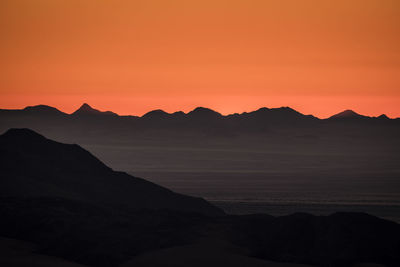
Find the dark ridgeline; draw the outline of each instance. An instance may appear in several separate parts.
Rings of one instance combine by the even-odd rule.
[[[130,209],[128,210],[149,208],[154,209],[170,209],[182,211],[203,213],[209,215],[222,215],[222,211],[209,204],[203,199],[181,195],[140,178],[133,177],[125,173],[113,171],[87,151],[77,145],[62,144],[48,139],[29,129],[11,129],[0,137],[0,157],[2,178],[0,182],[0,192],[3,197],[58,197],[76,200],[99,205]]]
[[[80,108],[71,114],[71,115],[76,116],[93,116],[104,115],[108,115],[117,116],[117,114],[113,112],[109,111],[107,111],[103,112],[96,109],[94,109],[90,106],[88,104],[84,103]]]
[[[249,112],[231,114],[225,116],[213,110],[207,108],[199,107],[187,113],[180,111],[172,113],[168,113],[162,110],[154,110],[147,113],[140,117],[136,116],[121,116],[111,111],[100,111],[91,107],[85,103],[81,107],[71,114],[64,113],[55,108],[44,105],[33,106],[18,110],[14,110],[0,109],[0,120],[3,132],[12,122],[16,125],[22,124],[40,127],[53,123],[58,124],[57,122],[63,121],[66,125],[75,123],[81,121],[86,121],[92,124],[94,120],[101,118],[111,126],[119,126],[123,123],[125,129],[147,130],[157,128],[164,129],[165,124],[180,128],[173,128],[177,131],[185,129],[210,129],[210,125],[218,123],[220,129],[224,131],[247,132],[266,130],[268,125],[270,126],[291,127],[296,126],[309,127],[328,124],[334,122],[348,120],[373,124],[379,123],[398,124],[400,119],[390,119],[384,114],[378,117],[370,117],[361,115],[351,110],[346,110],[330,117],[327,119],[320,119],[310,115],[305,115],[289,107],[273,108],[261,108],[255,111]],[[144,127],[141,129],[137,127]]]
[[[341,124],[345,125],[349,121],[356,123],[359,128],[367,128],[381,126],[398,128],[400,123],[399,119],[390,119],[384,114],[378,117],[372,117],[364,116],[350,110],[346,110],[327,119],[320,119],[310,115],[304,115],[288,107],[274,108],[261,108],[255,111],[238,114],[224,115],[207,108],[199,107],[187,113],[181,111],[170,113],[160,110],[152,110],[141,117],[135,116],[122,116],[110,111],[103,112],[93,108],[85,103],[77,110],[71,114],[63,113],[55,108],[43,105],[34,106],[19,110],[12,110],[0,109],[0,130],[5,131],[11,127],[20,128],[24,127],[33,129],[67,138],[74,137],[83,131],[88,129],[96,131],[96,135],[103,135],[119,137],[126,137],[126,132],[133,136],[140,133],[159,132],[167,133],[172,132],[179,135],[184,135],[188,132],[217,135],[264,134],[277,134],[292,132],[322,134],[328,131],[333,130]]]
[[[150,140],[162,144],[186,141],[190,144],[197,138],[205,140],[218,142],[227,137],[233,137],[248,144],[250,139],[257,139],[257,142],[267,140],[284,144],[288,141],[294,144],[306,142],[310,140],[317,140],[321,143],[340,143],[344,141],[359,141],[393,146],[393,142],[398,143],[396,138],[400,133],[400,118],[391,119],[384,114],[377,117],[372,117],[361,115],[351,110],[346,110],[326,119],[320,119],[311,115],[305,115],[289,107],[273,108],[261,108],[255,111],[238,114],[223,115],[208,108],[199,107],[187,113],[181,111],[170,113],[160,110],[153,110],[141,116],[121,116],[110,111],[102,112],[92,108],[87,104],[83,104],[78,110],[71,114],[63,113],[51,107],[45,112],[43,106],[30,107],[29,113],[25,110],[0,110],[0,130],[5,131],[11,127],[35,129],[58,139],[88,143],[98,142],[103,144],[112,142],[117,139],[119,143],[141,143],[145,140]],[[46,117],[44,113],[49,113]]]
[[[352,110],[346,110],[342,112],[341,112],[330,117],[329,119],[351,119],[355,120],[365,118],[363,119],[367,119],[370,117],[362,115],[361,115],[357,113]],[[382,114],[381,116],[387,116],[383,114]],[[378,118],[380,118],[379,116]]]
[[[280,217],[259,214],[243,216],[227,216],[204,200],[180,195],[139,178],[113,171],[88,152],[77,145],[62,144],[48,139],[28,129],[11,129],[0,137],[0,215],[0,236],[33,242],[38,246],[36,253],[57,256],[71,261],[94,266],[117,266],[125,262],[127,266],[153,266],[161,260],[161,266],[173,266],[185,259],[187,265],[200,266],[203,261],[209,266],[223,266],[233,259],[233,266],[275,266],[261,259],[286,262],[311,264],[321,266],[351,266],[355,263],[364,262],[380,263],[389,266],[400,266],[400,226],[396,223],[384,220],[362,213],[338,213],[328,216],[315,216],[301,213]],[[7,259],[10,255],[2,254],[0,260]]]

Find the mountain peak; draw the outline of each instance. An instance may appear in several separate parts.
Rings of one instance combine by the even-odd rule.
[[[170,114],[160,109],[155,109],[157,110],[153,110],[148,112],[141,117],[145,118],[149,118],[164,117],[169,115]]]
[[[37,112],[51,114],[60,114],[64,113],[62,112],[56,108],[46,105],[37,105],[33,106],[28,106],[23,109],[24,111],[33,112]]]
[[[299,112],[289,107],[285,106],[283,107],[275,108],[271,108],[263,107],[248,113],[293,113],[300,114]]]
[[[103,112],[99,110],[92,108],[89,104],[85,103],[81,105],[81,107],[71,114],[76,115],[98,115],[102,114],[111,115],[117,115],[117,114],[110,111]]]
[[[348,109],[341,112],[330,117],[330,118],[334,119],[345,118],[355,118],[366,117],[364,116],[359,114],[352,110]]]
[[[190,116],[202,117],[207,116],[207,117],[212,116],[217,117],[222,116],[221,114],[211,109],[203,107],[198,107],[188,113],[189,117]]]
[[[83,103],[80,107],[80,108],[75,111],[74,114],[79,113],[99,113],[100,111],[91,107],[89,104],[85,103]]]
[[[262,107],[257,110],[247,113],[242,114],[247,118],[249,118],[259,120],[264,122],[267,121],[275,123],[279,123],[291,121],[295,121],[301,119],[311,119],[312,117],[303,114],[289,107],[270,108]]]
[[[45,137],[30,129],[26,128],[12,128],[8,130],[4,133],[5,134],[0,135],[0,138],[4,140],[4,139],[9,141],[12,140],[26,142],[36,141],[39,140],[46,140],[46,138]]]
[[[382,114],[376,118],[380,119],[389,120],[390,118],[385,114]]]
[[[186,114],[182,111],[177,111],[171,114],[174,116],[183,116]]]
[[[262,107],[258,109],[252,112],[268,112],[270,109],[266,107]]]
[[[175,193],[167,189],[142,179],[134,177],[122,172],[115,172],[104,164],[89,152],[78,145],[60,143],[47,138],[29,129],[10,129],[4,134],[0,136],[0,197],[14,197],[57,198],[75,200],[80,200],[86,203],[126,210],[135,210],[152,209],[156,210],[165,209],[188,212],[195,212],[210,215],[224,215],[223,211],[200,198],[190,197]]]
[[[92,110],[93,109],[89,104],[85,103],[83,103],[80,108],[81,109],[85,109]]]

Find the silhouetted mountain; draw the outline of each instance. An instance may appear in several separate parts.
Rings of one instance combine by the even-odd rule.
[[[168,113],[161,110],[154,110],[140,117],[132,116],[122,116],[109,112],[101,112],[84,103],[81,108],[72,114],[61,113],[55,109],[41,106],[22,110],[0,110],[0,133],[12,128],[29,128],[61,141],[86,145],[96,144],[103,147],[118,143],[126,146],[137,145],[186,147],[185,148],[202,143],[211,146],[219,146],[224,143],[228,148],[242,146],[239,150],[243,151],[248,149],[249,144],[256,148],[262,145],[272,144],[283,145],[292,151],[300,149],[299,143],[303,144],[312,142],[324,146],[342,147],[351,139],[360,143],[377,145],[382,143],[386,146],[394,147],[393,143],[400,132],[400,119],[392,119],[384,117],[369,117],[356,114],[352,112],[345,112],[342,116],[326,119],[320,119],[310,115],[304,115],[288,107],[274,108],[262,108],[252,112],[245,112],[241,114],[223,115],[210,109],[199,107],[186,114],[182,112]],[[154,162],[148,162],[149,166],[154,166]],[[212,160],[211,150],[208,158]],[[133,165],[130,163],[123,166]]]
[[[361,213],[338,213],[328,216],[316,216],[301,213],[280,217],[274,217],[264,214],[233,216],[207,217],[197,214],[163,210],[159,211],[145,210],[132,212],[96,206],[83,202],[59,198],[3,198],[0,202],[0,235],[36,243],[39,248],[36,252],[60,257],[72,261],[93,266],[118,266],[122,263],[129,264],[124,266],[204,266],[223,266],[232,259],[241,261],[243,266],[286,266],[263,261],[259,259],[283,262],[309,264],[326,267],[344,267],[366,262],[382,264],[392,267],[397,267],[400,263],[400,228],[398,224]],[[198,265],[199,261],[206,263]]]
[[[242,120],[256,121],[259,123],[263,123],[278,125],[293,125],[293,123],[305,123],[314,121],[318,121],[319,119],[311,115],[305,115],[298,112],[288,107],[282,107],[280,108],[271,108],[273,109],[265,108],[261,108],[255,111],[248,113],[244,113],[240,116],[244,119]]]
[[[390,120],[390,119],[386,114],[382,114],[376,118],[379,118],[377,119],[386,120]]]
[[[142,116],[142,118],[155,119],[163,119],[168,117],[172,114],[170,114],[162,110],[158,109],[159,110],[154,110],[147,113]]]
[[[365,118],[369,118],[366,116],[364,116],[357,113],[352,110],[346,110],[342,112],[341,112],[330,117],[329,119],[350,119]]]
[[[70,115],[51,107],[42,105],[26,108],[22,110],[0,110],[0,130],[4,131],[10,128],[30,128],[40,131],[60,132],[64,135],[76,132],[96,132],[98,137],[104,135],[104,131],[115,138],[122,133],[125,135],[150,131],[159,133],[166,131],[178,135],[185,134],[186,131],[204,134],[224,136],[245,134],[269,134],[273,133],[277,135],[287,134],[306,135],[317,135],[320,130],[325,133],[329,131],[336,131],[329,126],[337,127],[341,123],[348,128],[349,122],[362,122],[367,126],[375,127],[378,121],[381,125],[399,125],[399,120],[391,119],[385,116],[373,117],[363,116],[348,109],[327,119],[320,119],[310,115],[304,115],[289,107],[273,108],[261,108],[252,112],[245,112],[241,114],[222,115],[217,112],[207,108],[199,107],[187,113],[179,112],[170,113],[160,110],[152,110],[141,117],[131,116],[121,116],[110,111],[100,111],[91,107],[85,103],[80,108]],[[364,129],[359,130],[364,133],[368,131]],[[321,129],[329,127],[326,131]]]
[[[49,120],[50,119],[66,118],[69,115],[55,108],[45,105],[38,105],[36,106],[29,106],[21,110],[17,109],[9,109],[11,110],[4,109],[0,109],[0,119],[7,122],[11,120],[25,120],[30,121],[34,120],[35,121],[43,119]]]
[[[393,267],[400,265],[400,225],[362,213],[338,213],[328,216],[317,216],[301,213],[280,217],[261,214],[238,216],[228,216],[202,199],[177,194],[165,188],[121,172],[115,172],[78,145],[63,144],[48,139],[30,129],[11,129],[0,137],[0,236],[31,241],[38,246],[37,252],[92,266],[118,266],[124,262],[129,266],[157,266],[161,260],[164,266],[175,266],[183,256],[185,265],[196,265],[199,258],[209,266],[228,264],[230,259],[245,266],[275,266],[262,260],[309,264],[320,266],[351,266],[356,263],[371,262]]]
[[[142,179],[134,177],[122,172],[116,172],[105,165],[88,152],[77,145],[62,144],[48,139],[28,129],[11,129],[4,134],[0,136],[0,171],[1,175],[0,186],[0,197],[58,197],[83,201],[100,205],[106,205],[116,207],[125,207],[129,209],[141,209],[145,208],[158,209],[168,209],[197,212],[212,215],[218,215],[224,212],[206,202],[205,200],[181,195]]]
[[[110,115],[117,116],[117,114],[113,112],[109,111],[107,111],[103,112],[93,108],[89,105],[85,103],[84,103],[81,107],[70,115],[79,116],[85,115],[83,116],[94,115]]]
[[[203,107],[198,107],[186,114],[182,111],[178,111],[173,113],[168,113],[162,110],[153,110],[148,112],[141,117],[144,118],[151,116],[160,117],[167,117],[173,115],[178,116],[182,116],[184,115],[188,117],[199,118],[208,118],[241,117],[247,118],[248,117],[267,118],[277,120],[308,118],[322,120],[310,115],[305,115],[289,107],[269,108],[264,107],[252,112],[246,112],[239,114],[238,113],[227,115],[223,115],[211,109]],[[31,112],[44,113],[57,113],[66,114],[53,107],[45,105],[39,105],[35,106],[29,106],[23,109],[16,109],[12,110],[4,109],[0,109],[1,112],[11,111],[23,113]],[[89,104],[85,103],[81,105],[82,106],[70,115],[98,115],[105,114],[119,116],[118,114],[111,111],[102,111],[92,108]],[[358,118],[362,117],[367,118],[373,118],[367,116],[361,115],[351,110],[345,110],[328,118]],[[137,116],[120,116],[121,117],[130,117],[137,118]],[[387,117],[384,113],[379,117],[383,116]]]
[[[36,106],[29,106],[23,109],[25,111],[32,114],[44,116],[53,115],[66,115],[66,113],[62,112],[59,110],[53,107],[45,105],[38,105]]]
[[[346,213],[340,212],[327,216],[315,216],[304,213],[299,213],[275,218],[271,216],[261,214],[238,217],[233,224],[234,233],[241,232],[244,236],[235,240],[235,244],[240,244],[250,249],[256,257],[278,261],[284,261],[302,263],[307,263],[318,266],[349,266],[356,262],[371,262],[384,264],[390,266],[396,266],[400,260],[400,256],[396,253],[400,248],[400,228],[398,224],[387,221],[362,213]]]
[[[221,114],[213,110],[206,108],[202,107],[198,107],[196,108],[188,113],[187,112],[187,117],[197,120],[206,120],[220,118],[223,116]]]

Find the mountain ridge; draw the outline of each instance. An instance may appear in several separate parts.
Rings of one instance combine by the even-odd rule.
[[[240,137],[247,138],[251,136],[276,138],[281,139],[285,137],[305,139],[311,140],[317,138],[333,137],[347,138],[350,133],[360,136],[376,133],[378,128],[382,134],[393,135],[400,127],[400,119],[392,119],[382,115],[378,117],[354,116],[353,111],[345,117],[320,119],[311,115],[305,115],[289,107],[273,108],[261,108],[255,111],[236,114],[224,115],[207,108],[199,107],[187,113],[181,112],[168,113],[162,110],[153,110],[140,117],[134,116],[121,116],[112,112],[105,112],[95,109],[85,103],[76,111],[70,114],[63,113],[49,107],[33,107],[28,110],[0,110],[0,132],[13,128],[28,128],[38,131],[56,139],[83,144],[94,141],[102,143],[107,142],[130,142],[134,140],[153,140],[159,143],[168,143],[165,138],[174,139],[178,142],[206,136],[218,138],[231,137]]]
[[[89,152],[78,145],[60,143],[49,139],[29,129],[11,129],[0,136],[0,186],[0,197],[58,197],[76,200],[113,207],[125,207],[132,210],[143,209],[169,209],[181,211],[197,212],[209,215],[220,215],[224,212],[210,204],[203,199],[182,195],[138,177],[131,176],[123,172],[114,171]]]
[[[111,111],[101,111],[97,109],[92,108],[89,104],[85,103],[83,103],[76,111],[69,115],[76,115],[74,116],[81,115],[108,115],[119,116],[119,115]]]
[[[178,114],[187,116],[191,114],[205,113],[219,115],[220,117],[224,117],[241,116],[251,114],[272,112],[273,113],[281,112],[297,114],[299,115],[316,118],[316,119],[323,120],[345,118],[353,117],[364,118],[387,118],[393,120],[398,119],[398,117],[390,118],[386,114],[382,114],[377,116],[369,116],[360,114],[351,109],[347,109],[332,115],[326,118],[320,118],[314,115],[310,114],[304,114],[290,107],[285,106],[274,108],[262,107],[252,111],[239,113],[232,113],[224,115],[210,108],[204,107],[199,106],[188,112],[178,111],[171,112],[167,112],[161,109],[157,109],[151,110],[147,112],[141,116],[133,115],[120,115],[112,111],[102,111],[93,107],[87,103],[83,103],[79,108],[70,114],[63,112],[56,108],[51,106],[46,105],[42,105],[28,106],[22,109],[0,109],[0,111],[31,111],[52,112],[56,112],[61,113],[67,115],[83,115],[81,114],[89,115],[112,115],[120,117],[137,117],[142,118],[151,116],[155,115],[160,116],[160,115],[165,116],[176,115]]]

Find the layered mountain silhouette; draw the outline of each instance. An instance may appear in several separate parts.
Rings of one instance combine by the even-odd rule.
[[[40,266],[53,262],[68,263],[53,256],[68,260],[72,266],[74,262],[92,266],[211,266],[304,266],[297,263],[321,266],[352,266],[359,263],[375,263],[393,267],[400,265],[400,226],[396,223],[384,220],[362,213],[336,213],[329,216],[317,216],[301,213],[281,217],[259,214],[240,216],[225,215],[222,211],[201,199],[180,195],[160,186],[120,172],[115,172],[78,145],[63,144],[48,139],[30,129],[10,129],[0,137],[0,237],[0,244],[6,243],[6,251],[0,247],[0,262],[20,266],[31,259]],[[18,246],[27,246],[21,240],[32,242],[36,247],[35,254],[15,252]],[[12,253],[20,253],[18,258],[12,258]],[[10,246],[15,247],[10,253]],[[286,265],[275,262],[286,262]]]
[[[266,122],[290,122],[294,120],[309,119],[322,121],[332,119],[359,118],[377,119],[388,117],[384,114],[378,117],[370,117],[359,114],[352,110],[347,110],[333,115],[327,119],[319,119],[311,115],[305,115],[289,107],[273,108],[268,108],[264,107],[252,112],[237,113],[228,115],[223,115],[211,109],[203,107],[198,107],[187,113],[180,111],[172,113],[168,113],[160,109],[151,111],[145,114],[141,117],[135,116],[121,116],[111,111],[101,111],[92,107],[88,104],[84,103],[74,112],[70,114],[64,113],[53,107],[44,105],[30,106],[20,110],[14,110],[0,109],[0,115],[3,116],[17,114],[21,115],[31,113],[35,113],[43,115],[58,114],[68,115],[76,117],[80,116],[97,115],[113,115],[117,117],[128,117],[131,119],[147,119],[151,118],[156,119],[162,119],[171,118],[180,119],[185,118],[195,120],[220,119],[224,119],[228,118],[233,119],[246,119],[263,120]]]
[[[125,173],[114,171],[78,145],[63,144],[47,139],[41,135],[29,129],[10,129],[0,137],[0,171],[1,175],[0,184],[0,196],[5,197],[56,197],[77,200],[98,205],[114,207],[123,207],[127,209],[169,209],[181,211],[196,212],[212,215],[224,214],[221,210],[211,205],[202,199],[181,195],[162,187],[137,177],[133,177]]]
[[[161,110],[153,110],[140,117],[136,116],[121,116],[111,111],[100,111],[85,103],[77,110],[71,114],[64,113],[54,108],[43,105],[28,107],[21,110],[0,110],[0,131],[5,131],[10,128],[30,128],[61,140],[80,141],[84,132],[86,138],[98,139],[103,137],[114,139],[131,139],[140,134],[148,135],[150,133],[159,134],[163,136],[176,136],[203,135],[224,137],[229,136],[251,135],[298,136],[319,136],[332,133],[333,136],[344,134],[353,126],[350,130],[363,135],[370,132],[370,128],[381,127],[383,132],[397,130],[400,126],[400,119],[391,119],[384,115],[377,117],[371,117],[360,115],[348,109],[327,119],[320,119],[311,115],[305,115],[289,107],[273,108],[261,108],[255,111],[238,114],[224,115],[207,108],[199,107],[187,113],[181,112],[168,113]]]

